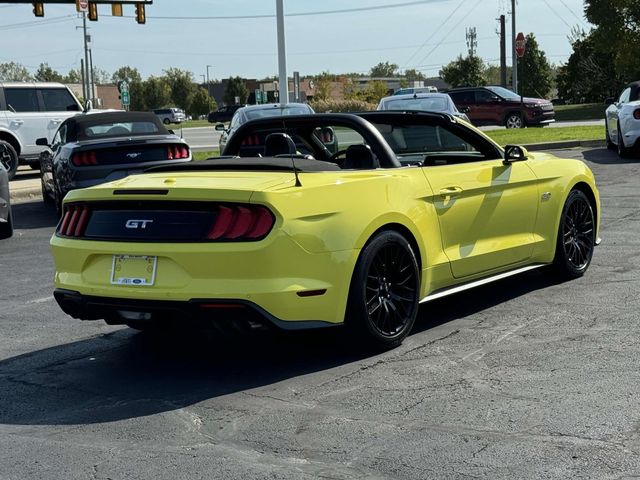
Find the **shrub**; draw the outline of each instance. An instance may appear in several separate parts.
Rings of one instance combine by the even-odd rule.
[[[317,113],[343,113],[367,111],[371,111],[377,109],[375,104],[360,100],[316,100],[309,103],[310,105]]]

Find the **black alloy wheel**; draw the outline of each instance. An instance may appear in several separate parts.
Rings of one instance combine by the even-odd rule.
[[[591,203],[585,194],[579,190],[572,190],[565,203],[563,210],[559,228],[554,264],[559,274],[566,278],[576,278],[582,276],[590,265],[595,245],[595,217]]]
[[[368,347],[381,348],[391,348],[399,345],[412,329],[418,311],[420,280],[419,269],[415,255],[410,245],[404,237],[395,231],[386,231],[377,235],[365,246],[356,265],[350,290],[346,322],[354,335],[356,341]]]
[[[19,164],[19,158],[17,153],[13,146],[9,143],[3,140],[0,140],[0,161],[8,173],[8,177],[10,181],[15,177]]]

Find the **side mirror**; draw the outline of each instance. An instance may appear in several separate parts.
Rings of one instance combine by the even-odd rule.
[[[514,162],[520,161],[524,161],[528,159],[528,151],[524,147],[517,145],[507,145],[505,148],[505,157],[503,163],[507,165]]]
[[[226,129],[225,125],[221,123],[215,125],[215,130],[218,131],[225,131]]]
[[[607,97],[604,102],[607,106],[611,105],[615,102],[615,98],[613,97]]]
[[[37,139],[36,140],[36,145],[39,146],[49,147],[50,145],[47,138],[39,138]]]

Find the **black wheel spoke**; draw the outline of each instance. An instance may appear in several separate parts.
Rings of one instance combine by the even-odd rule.
[[[569,201],[571,202],[565,209],[565,216],[563,221],[562,236],[562,242],[567,259],[573,267],[579,270],[585,268],[588,264],[590,260],[594,245],[594,224],[593,213],[587,201],[583,198],[578,196]]]

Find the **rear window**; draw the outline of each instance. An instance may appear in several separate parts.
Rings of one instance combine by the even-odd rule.
[[[446,98],[440,97],[427,97],[423,98],[395,99],[384,102],[383,106],[385,110],[413,110],[436,111],[448,111]]]
[[[13,109],[16,112],[36,112],[40,110],[38,103],[37,94],[36,90],[33,88],[5,88],[4,92],[5,94],[5,99],[9,110]]]
[[[294,115],[309,114],[314,112],[308,107],[286,107],[282,108],[272,108],[262,109],[246,110],[245,114],[248,120],[252,120],[262,118]]]
[[[163,134],[169,133],[165,129],[150,121],[135,121],[131,122],[103,123],[91,125],[83,125],[78,132],[78,139],[83,140],[136,135]]]

